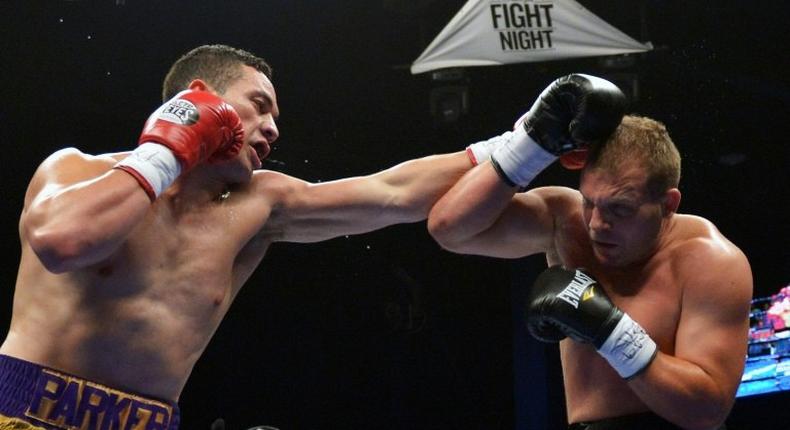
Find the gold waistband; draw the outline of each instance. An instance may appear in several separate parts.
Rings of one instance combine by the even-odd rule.
[[[47,430],[42,428],[21,420],[17,418],[9,417],[0,414],[0,430]]]

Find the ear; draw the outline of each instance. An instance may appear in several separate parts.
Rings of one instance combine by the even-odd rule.
[[[204,81],[200,79],[195,79],[190,82],[188,89],[192,90],[207,91],[212,91],[211,87]]]
[[[672,188],[667,190],[664,196],[663,201],[663,206],[662,206],[665,216],[672,214],[677,212],[681,199],[681,195],[680,191],[676,188]]]

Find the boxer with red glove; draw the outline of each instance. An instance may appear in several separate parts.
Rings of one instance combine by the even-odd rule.
[[[225,160],[235,157],[241,150],[243,143],[243,128],[240,118],[233,108],[219,97],[207,91],[184,90],[178,94],[155,111],[147,120],[139,140],[139,146],[128,157],[116,164],[115,168],[128,172],[135,178],[153,201],[183,172],[189,171],[200,162],[207,161],[211,163]]]

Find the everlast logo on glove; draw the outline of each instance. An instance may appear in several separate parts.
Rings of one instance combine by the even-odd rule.
[[[587,275],[577,270],[576,271],[573,280],[556,296],[578,309],[579,302],[583,293],[585,300],[593,296],[593,292],[586,293],[585,289],[596,281]]]
[[[174,99],[162,107],[161,111],[157,116],[157,118],[163,120],[182,125],[192,125],[198,122],[199,118],[199,114],[196,106],[189,101],[184,99]]]

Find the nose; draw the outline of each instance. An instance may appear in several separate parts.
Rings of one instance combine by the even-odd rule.
[[[598,231],[606,229],[611,227],[610,223],[605,218],[602,213],[600,209],[596,208],[592,208],[590,216],[589,223],[588,223],[590,230],[594,230]]]
[[[262,134],[269,144],[277,140],[279,136],[279,131],[274,119],[272,118],[268,118],[261,123],[260,128]]]

